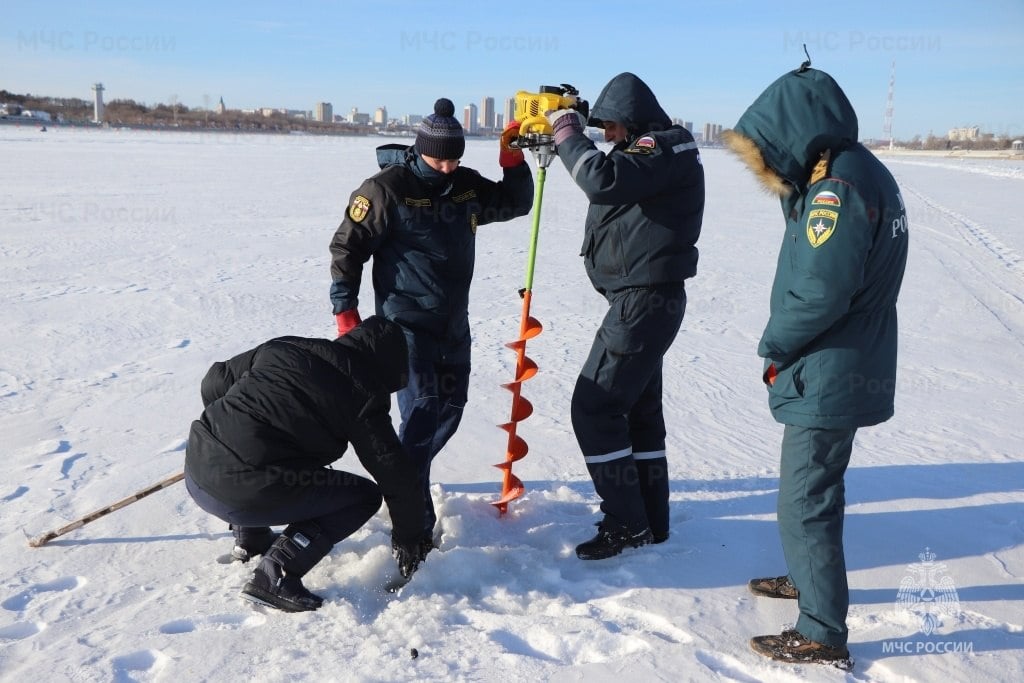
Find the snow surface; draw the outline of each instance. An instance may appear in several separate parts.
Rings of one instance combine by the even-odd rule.
[[[781,428],[769,416],[755,346],[763,326],[782,224],[779,208],[730,155],[705,149],[708,194],[699,275],[688,284],[689,308],[666,367],[673,530],[670,541],[600,562],[579,562],[572,547],[590,536],[598,505],[571,430],[568,408],[573,383],[606,305],[588,284],[578,252],[585,201],[558,161],[548,173],[532,310],[546,328],[527,348],[542,371],[522,389],[537,411],[518,428],[532,452],[514,468],[529,490],[501,519],[488,503],[497,493],[506,435],[495,427],[508,416],[514,354],[502,345],[517,333],[530,218],[481,228],[471,312],[475,335],[471,401],[461,430],[435,463],[433,493],[444,529],[441,544],[400,596],[384,596],[377,588],[394,572],[383,511],[318,565],[304,582],[328,601],[317,613],[285,614],[248,605],[237,594],[250,568],[216,562],[232,545],[225,525],[197,508],[178,484],[34,550],[25,541],[180,471],[189,424],[201,411],[199,383],[208,366],[278,334],[331,335],[328,243],[355,186],[376,170],[372,148],[382,139],[0,127],[0,350],[0,418],[5,472],[0,488],[0,679],[5,681],[398,680],[777,681],[1024,681],[1024,429],[1024,229],[1018,217],[1024,182],[1020,162],[886,160],[904,189],[911,225],[911,254],[900,303],[901,355],[895,419],[859,433],[848,479],[847,549],[852,603],[849,618],[855,672],[775,664],[751,652],[747,639],[795,622],[794,603],[753,598],[744,587],[749,578],[785,572],[774,519]],[[469,143],[466,164],[497,178],[495,142]],[[901,583],[914,577],[945,600],[913,604],[899,597]],[[930,635],[924,621],[931,614],[941,621]],[[337,466],[359,469],[350,453]]]

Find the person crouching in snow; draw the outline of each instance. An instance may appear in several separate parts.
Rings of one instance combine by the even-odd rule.
[[[371,317],[336,341],[288,336],[276,338],[211,367],[201,384],[204,413],[192,423],[186,451],[185,476],[187,490],[199,507],[230,524],[236,533],[235,558],[263,557],[241,592],[246,599],[290,612],[316,610],[323,599],[307,590],[300,581],[334,546],[364,525],[386,501],[392,522],[392,547],[403,577],[409,578],[422,559],[419,543],[425,504],[416,466],[405,453],[391,422],[389,394],[407,385],[407,347],[401,327],[380,317]],[[350,442],[372,480],[326,466],[341,457]],[[288,525],[278,537],[272,533],[270,525]]]

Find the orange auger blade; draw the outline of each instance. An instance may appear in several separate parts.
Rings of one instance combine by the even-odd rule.
[[[522,496],[525,490],[523,483],[514,475],[509,472],[508,474],[510,481],[509,490],[503,494],[502,498],[490,504],[497,506],[502,515],[507,511],[507,504],[513,500]]]
[[[541,143],[531,145],[538,162],[538,170],[533,208],[533,219],[525,285],[520,292],[522,299],[522,312],[518,337],[505,345],[516,353],[515,377],[513,382],[502,385],[512,393],[512,402],[509,421],[498,426],[508,433],[508,439],[505,460],[495,466],[503,471],[502,496],[492,503],[502,515],[507,512],[508,504],[524,494],[525,488],[522,481],[511,472],[513,463],[524,458],[529,450],[526,441],[516,434],[518,423],[528,418],[533,412],[533,405],[521,395],[522,382],[533,378],[538,372],[538,365],[526,355],[526,343],[540,334],[543,329],[542,324],[530,315],[530,305],[532,297],[532,285],[539,228],[539,219],[547,166],[554,157],[554,148],[549,134],[533,142]]]
[[[543,329],[539,321],[529,315],[531,292],[526,289],[523,294],[523,310],[520,337],[505,345],[515,351],[517,357],[514,382],[501,385],[513,394],[509,421],[499,426],[508,433],[505,461],[494,466],[503,470],[502,494],[500,499],[491,503],[498,509],[500,514],[507,512],[508,503],[523,495],[525,488],[521,480],[512,473],[512,463],[524,458],[528,452],[528,446],[525,440],[516,433],[518,423],[528,418],[533,412],[533,404],[520,395],[522,383],[538,373],[538,365],[525,354],[526,341],[537,336]]]

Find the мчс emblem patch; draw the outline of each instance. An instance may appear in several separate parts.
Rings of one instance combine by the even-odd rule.
[[[371,204],[369,200],[366,197],[358,195],[353,198],[349,211],[349,216],[351,220],[358,223],[365,219],[369,211]]]
[[[806,231],[808,239],[812,247],[817,248],[826,242],[832,235],[835,231],[839,216],[838,212],[827,209],[812,209],[808,217]]]
[[[811,202],[812,205],[826,205],[838,207],[842,205],[840,199],[835,193],[828,191],[822,191],[815,195]]]

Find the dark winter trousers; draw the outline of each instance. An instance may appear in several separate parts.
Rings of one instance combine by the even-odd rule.
[[[199,487],[186,472],[185,482],[188,492],[200,508],[242,530],[243,534],[252,534],[272,525],[299,525],[305,528],[314,523],[332,546],[363,526],[379,510],[383,499],[376,482],[345,471],[324,468],[314,472],[296,472],[295,482],[283,477],[281,483],[261,489],[260,499],[252,501],[252,505],[243,507],[226,504]]]
[[[418,466],[426,504],[424,526],[424,536],[431,537],[437,519],[430,491],[430,474],[431,462],[457,430],[467,401],[470,370],[470,364],[447,365],[410,357],[409,384],[397,393],[397,397],[401,418],[399,437],[408,454]]]
[[[668,476],[665,448],[666,431],[662,408],[662,384],[663,358],[677,335],[685,312],[686,298],[683,284],[663,287],[631,289],[607,295],[610,305],[579,376],[572,396],[571,415],[575,434],[597,493],[602,500],[601,508],[607,525],[624,527],[634,534],[650,527],[657,537],[669,533]]]
[[[786,425],[782,442],[780,487],[778,501],[778,521],[782,545],[791,581],[799,591],[799,617],[795,627],[802,635],[814,641],[840,647],[846,645],[848,634],[846,623],[849,599],[843,540],[845,498],[844,475],[850,460],[856,429],[818,429]]]

